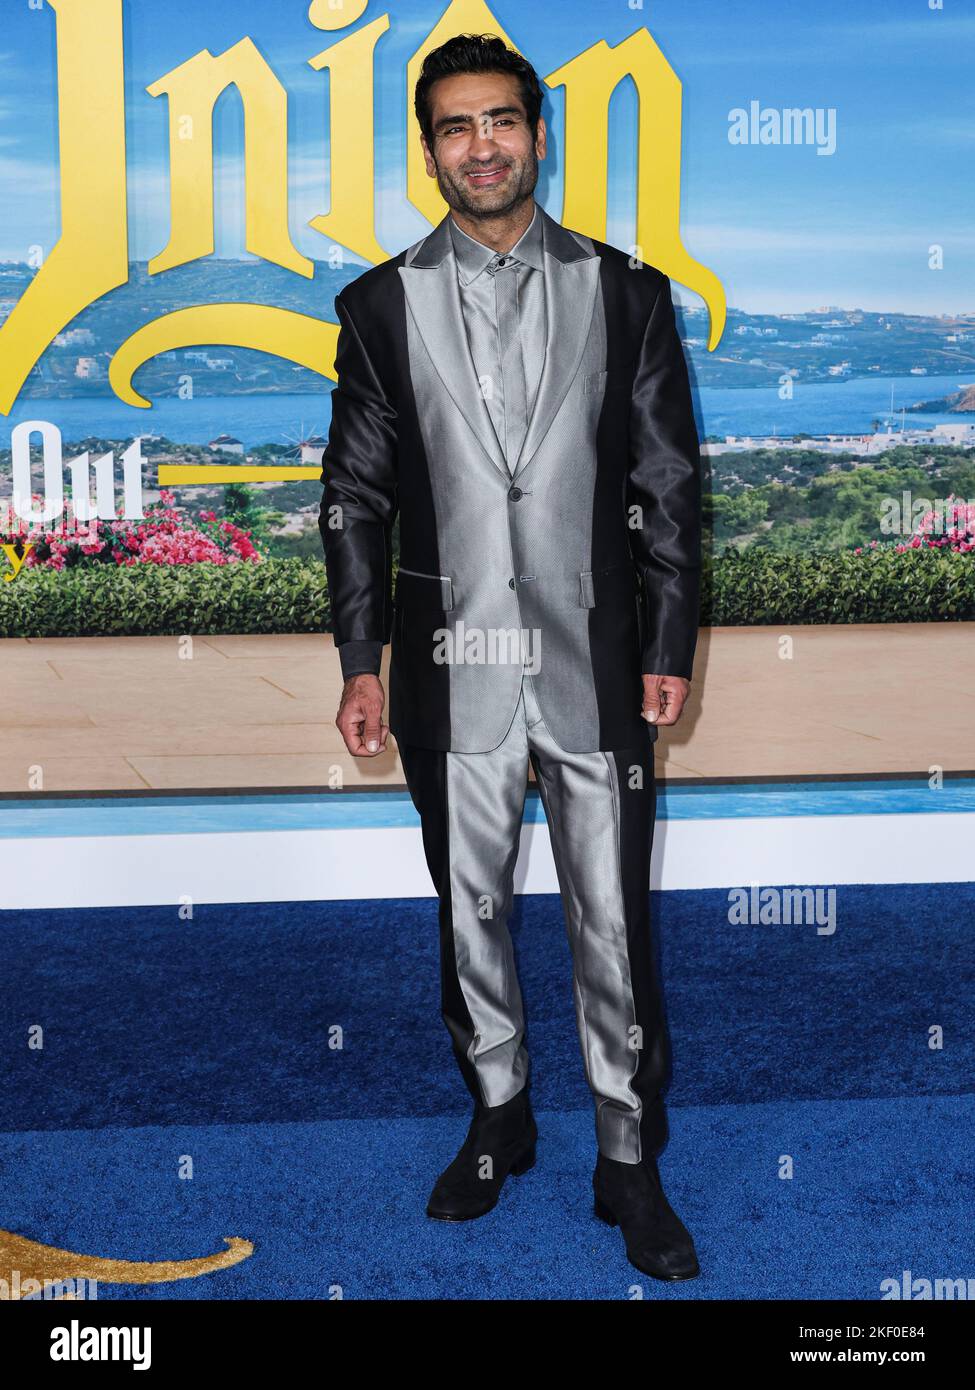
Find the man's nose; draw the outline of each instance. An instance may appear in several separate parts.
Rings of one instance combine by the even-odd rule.
[[[497,150],[497,144],[493,132],[493,122],[484,122],[477,124],[471,144],[471,152],[482,157],[493,155]]]

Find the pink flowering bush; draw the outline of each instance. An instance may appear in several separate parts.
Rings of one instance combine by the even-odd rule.
[[[855,547],[854,554],[861,554],[867,551],[887,549],[899,554],[911,550],[951,550],[957,552],[969,552],[975,549],[975,505],[950,495],[944,506],[928,511],[917,524],[914,534],[905,542],[885,542],[871,541],[867,547]]]
[[[227,520],[219,520],[213,511],[202,512],[197,523],[176,507],[174,493],[162,489],[159,503],[150,504],[143,519],[133,520],[119,519],[108,522],[96,518],[83,522],[73,518],[38,527],[16,517],[8,517],[0,529],[0,541],[7,544],[30,544],[24,564],[25,568],[44,567],[58,570],[79,566],[87,568],[106,563],[122,566],[145,565],[191,565],[206,562],[219,565],[258,563],[264,559],[251,538],[252,533]]]

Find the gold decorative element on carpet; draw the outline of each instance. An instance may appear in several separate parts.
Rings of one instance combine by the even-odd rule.
[[[35,1279],[42,1286],[68,1280],[90,1279],[107,1284],[147,1284],[189,1279],[230,1267],[249,1257],[255,1249],[251,1241],[235,1237],[224,1237],[228,1249],[206,1256],[184,1260],[149,1262],[130,1261],[80,1254],[37,1242],[0,1228],[0,1288],[4,1282],[10,1291],[7,1297],[18,1298],[16,1291]]]

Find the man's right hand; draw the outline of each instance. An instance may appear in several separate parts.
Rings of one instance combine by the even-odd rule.
[[[360,674],[351,677],[345,682],[336,721],[350,755],[361,757],[371,757],[385,751],[388,728],[382,721],[385,698],[383,687],[378,675]]]

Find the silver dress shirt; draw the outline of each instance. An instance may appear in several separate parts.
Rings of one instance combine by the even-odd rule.
[[[448,222],[455,254],[462,309],[473,364],[509,471],[513,473],[544,364],[546,338],[545,273],[541,218],[536,204],[532,222],[512,249],[502,254],[471,237],[450,216]]]

